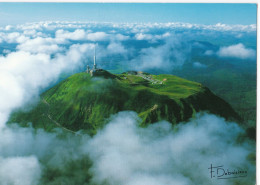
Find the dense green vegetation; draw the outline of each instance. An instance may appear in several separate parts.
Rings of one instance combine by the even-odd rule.
[[[68,78],[52,88],[48,90],[41,95],[41,100],[30,112],[15,111],[8,122],[17,122],[26,127],[30,121],[35,128],[43,128],[49,131],[57,127],[62,127],[72,132],[83,129],[92,135],[107,122],[110,116],[120,111],[128,110],[137,112],[142,119],[142,126],[161,120],[167,120],[173,124],[187,120],[193,116],[195,112],[206,111],[219,115],[228,119],[240,119],[228,103],[211,93],[209,89],[198,83],[190,81],[171,75],[152,75],[144,73],[124,73],[115,75],[103,70],[101,76],[93,77],[86,73],[78,73]]]

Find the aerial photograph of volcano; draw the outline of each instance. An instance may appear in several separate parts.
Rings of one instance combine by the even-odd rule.
[[[97,3],[83,2],[79,3],[7,2],[0,2],[0,185],[252,185],[256,184],[256,112],[257,54],[257,4],[189,3]]]

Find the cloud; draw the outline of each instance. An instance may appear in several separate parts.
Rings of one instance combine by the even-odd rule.
[[[77,29],[73,32],[71,32],[63,30],[57,30],[55,34],[56,36],[56,38],[66,39],[75,40],[85,40],[87,37],[87,33],[82,29]]]
[[[34,38],[39,36],[46,37],[46,35],[41,32],[37,32],[36,30],[26,30],[23,32],[16,32],[18,31],[12,32],[0,32],[0,42],[12,43],[16,43],[21,44],[27,41],[31,38]]]
[[[0,113],[2,113],[6,119],[11,111],[15,108],[22,106],[25,103],[29,101],[35,96],[39,94],[40,89],[46,88],[52,82],[58,79],[59,75],[63,72],[67,72],[71,73],[79,67],[83,67],[85,54],[93,50],[93,44],[83,44],[81,45],[77,44],[72,46],[63,54],[56,54],[56,58],[51,58],[49,54],[44,53],[40,53],[34,54],[27,52],[23,51],[19,51],[10,53],[5,56],[0,56],[0,99],[1,103],[0,108]],[[3,126],[3,122],[1,122],[0,125]]]
[[[93,33],[89,33],[87,36],[87,39],[93,41],[100,41],[109,40],[109,34],[108,34],[104,32],[97,32]]]
[[[256,59],[256,54],[255,50],[254,50],[250,48],[246,48],[243,44],[240,43],[238,44],[225,47],[221,47],[217,53],[217,54],[219,57],[230,58],[247,59],[253,60]]]
[[[17,49],[20,50],[32,53],[42,53],[51,54],[56,53],[62,51],[62,48],[58,46],[58,43],[62,43],[66,41],[62,40],[59,41],[58,39],[56,39],[48,38],[36,37],[38,38],[30,39],[24,42],[17,46]]]
[[[30,38],[18,32],[14,32],[8,33],[0,32],[0,38],[1,42],[6,41],[4,42],[11,43],[22,43],[29,39]]]
[[[13,125],[0,129],[0,133],[2,138],[0,142],[0,176],[1,177],[0,185],[7,183],[18,185],[24,185],[45,184],[43,185],[68,183],[69,184],[82,184],[86,183],[115,185],[119,184],[126,185],[157,184],[155,185],[174,184],[188,185],[197,184],[219,184],[219,180],[210,178],[209,168],[210,164],[221,164],[230,169],[246,169],[248,172],[248,178],[235,179],[227,181],[221,181],[222,184],[230,184],[230,182],[245,185],[254,183],[255,179],[255,167],[246,159],[247,155],[254,151],[253,147],[247,142],[237,143],[237,138],[243,131],[236,123],[227,122],[223,119],[213,115],[205,114],[199,114],[193,119],[186,123],[182,123],[173,127],[170,123],[164,121],[152,124],[145,128],[139,127],[140,119],[136,113],[132,112],[120,112],[112,117],[110,122],[92,138],[83,134],[76,136],[58,129],[52,133],[48,133],[41,129],[37,130],[30,128],[22,128],[17,125]],[[87,159],[91,161],[86,163]],[[91,174],[90,178],[87,174]]]
[[[124,41],[130,39],[128,38],[130,37],[122,34],[116,34],[115,37],[116,38],[111,40]]]
[[[182,67],[182,66],[188,58],[189,58],[191,49],[190,45],[186,42],[185,41],[181,41],[177,36],[172,36],[165,41],[166,43],[162,45],[160,45],[156,47],[152,47],[141,49],[140,54],[140,55],[131,61],[134,69],[141,70],[160,69],[168,72],[176,68]]]
[[[124,26],[132,29],[132,32],[135,33],[141,31],[141,32],[145,32],[150,29],[170,29],[174,30],[178,29],[183,30],[199,30],[216,31],[227,32],[225,31],[245,32],[255,32],[256,30],[256,24],[246,25],[238,25],[240,24],[234,25],[230,25],[226,24],[218,23],[214,25],[194,24],[181,22],[170,22],[166,23],[138,23],[122,24],[118,24],[117,27],[122,27]]]
[[[138,40],[152,40],[153,36],[151,34],[147,34],[139,33],[135,35],[135,38]]]
[[[231,25],[219,23],[215,24],[217,25],[213,25],[203,26],[206,28],[214,30],[223,31],[256,31],[256,24],[246,25]]]
[[[214,51],[210,50],[206,50],[204,54],[205,55],[210,56],[214,54]]]
[[[47,37],[47,34],[45,34],[39,31],[34,30],[36,29],[32,29],[30,30],[24,30],[23,33],[24,35],[29,36],[33,38],[40,37]]]
[[[86,163],[77,166],[78,160],[84,161],[85,156],[81,149],[82,143],[88,141],[89,136],[85,135],[80,137],[64,132],[59,129],[57,129],[51,133],[46,132],[40,129],[37,130],[30,127],[22,128],[15,124],[13,124],[0,129],[1,138],[0,145],[0,185],[12,184],[17,185],[32,185],[45,184],[43,185],[52,184],[61,184],[66,182],[69,184],[74,184],[79,181],[79,179],[86,176],[86,171],[82,170],[84,167],[87,171],[90,165]],[[71,170],[76,170],[77,176],[73,177],[68,175]]]
[[[127,53],[127,51],[121,43],[112,42],[107,46],[107,50],[109,54],[123,54]]]
[[[71,32],[64,30],[57,30],[55,34],[56,36],[56,38],[74,40],[83,40],[96,41],[94,42],[101,41],[110,41],[108,40],[117,41],[123,41],[129,39],[129,36],[127,36],[120,34],[110,34],[103,32],[91,32],[90,30],[86,31],[82,29],[76,29],[75,31]]]
[[[52,57],[45,52],[40,51],[36,52],[32,50],[32,52],[24,51],[16,51],[0,57],[0,133],[1,137],[0,146],[0,185],[12,184],[17,185],[37,185],[42,178],[43,170],[55,168],[63,169],[62,164],[67,164],[68,161],[76,159],[71,154],[75,147],[79,146],[74,139],[72,143],[72,138],[63,140],[56,138],[59,133],[48,133],[30,128],[21,128],[17,126],[10,127],[5,125],[11,112],[15,109],[19,108],[32,101],[36,101],[42,89],[46,88],[58,79],[61,73],[74,73],[78,67],[82,68],[85,62],[84,59],[89,52],[93,50],[93,44],[73,44],[63,53],[57,53]],[[33,40],[40,45],[46,41],[40,38]],[[71,150],[63,150],[63,148],[70,146]],[[76,157],[82,155],[77,153]],[[71,142],[71,147],[69,142]]]
[[[203,64],[199,62],[194,62],[193,65],[194,68],[207,68],[207,65]]]
[[[167,122],[161,122],[155,123],[145,128],[138,127],[139,119],[136,113],[130,112],[121,112],[115,116],[109,124],[89,141],[85,148],[88,151],[93,163],[91,170],[94,175],[92,181],[95,184],[104,184],[112,185],[120,184],[125,185],[154,184],[158,185],[173,184],[187,185],[198,184],[230,184],[234,183],[243,184],[254,184],[254,168],[246,158],[250,151],[247,147],[247,143],[240,144],[236,143],[236,139],[243,130],[234,123],[226,123],[224,119],[213,115],[203,114],[198,114],[196,118],[186,123],[179,124],[173,128],[171,124]],[[227,168],[232,169],[240,168],[248,170],[251,177],[237,180],[221,181],[210,178],[209,168],[210,164],[223,165]]]
[[[218,23],[214,25],[195,24],[180,22],[157,23],[111,23],[107,22],[105,23],[91,22],[69,21],[43,21],[41,22],[35,22],[18,25],[15,27],[9,28],[13,29],[26,30],[34,29],[39,31],[46,30],[69,29],[80,29],[91,28],[110,27],[114,29],[131,29],[133,33],[146,32],[150,29],[170,29],[174,30],[179,29],[197,30],[220,31],[251,32],[256,32],[256,24],[246,25],[233,25]],[[3,27],[2,30],[6,30],[6,27]]]
[[[5,30],[8,31],[12,29],[14,27],[10,25],[6,25],[8,26],[5,26]]]
[[[154,35],[150,34],[138,33],[135,35],[136,40],[146,40],[152,43],[154,43],[158,41],[159,40],[161,40],[169,37],[172,35],[168,32],[165,33],[161,35]]]
[[[30,156],[26,157],[22,157],[8,158],[6,159],[0,158],[0,180],[1,178],[0,184],[3,185],[11,184],[14,185],[28,185],[37,184],[41,174],[41,170],[39,162],[37,158],[33,156]]]
[[[4,49],[3,52],[3,54],[7,54],[11,52],[10,50],[6,49]]]
[[[6,123],[10,114],[14,109],[22,107],[28,103],[37,101],[39,95],[41,90],[48,87],[56,81],[61,73],[74,73],[80,68],[84,67],[85,59],[89,52],[93,50],[93,44],[76,44],[72,45],[62,53],[59,52],[50,46],[59,44],[59,39],[38,37],[33,39],[28,39],[17,46],[18,50],[9,53],[4,56],[0,56],[0,133],[1,137],[0,146],[0,185],[12,184],[17,185],[35,185],[40,183],[44,175],[48,175],[47,171],[54,169],[65,169],[64,165],[71,161],[76,160],[80,155],[82,159],[81,153],[77,153],[74,157],[72,153],[76,150],[75,147],[80,146],[72,136],[67,136],[70,138],[63,140],[57,137],[60,131],[53,133],[47,133],[41,130],[36,130],[32,128],[23,128],[16,126],[7,126]],[[15,41],[21,34],[14,33],[11,38]],[[51,57],[51,53],[56,55]],[[62,176],[66,176],[61,172]],[[45,182],[40,184],[46,184]]]

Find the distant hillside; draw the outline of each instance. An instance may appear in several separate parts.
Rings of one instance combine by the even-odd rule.
[[[141,126],[161,120],[166,120],[174,124],[187,120],[193,116],[195,112],[205,111],[222,116],[227,119],[240,119],[231,106],[222,99],[216,96],[207,88],[198,83],[190,81],[171,75],[149,75],[151,74],[132,71],[116,75],[110,73],[102,69],[98,77],[92,77],[86,73],[80,73],[73,75],[52,88],[48,90],[41,95],[41,100],[38,105],[28,112],[16,111],[12,115],[8,123],[16,122],[24,126],[28,126],[28,123],[32,123],[34,128],[43,128],[49,131],[58,126],[73,132],[83,129],[89,133],[93,134],[106,123],[111,115],[121,111],[127,110],[136,111],[142,119]]]

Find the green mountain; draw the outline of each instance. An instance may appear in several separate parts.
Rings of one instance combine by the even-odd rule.
[[[166,120],[174,124],[187,120],[193,116],[195,112],[204,111],[219,115],[227,119],[239,119],[239,117],[228,103],[216,96],[207,88],[198,83],[190,81],[171,75],[153,75],[146,73],[132,71],[116,75],[110,73],[104,70],[100,70],[94,77],[87,73],[79,73],[71,76],[45,92],[41,96],[41,100],[34,108],[29,111],[25,112],[18,110],[12,114],[9,123],[17,122],[23,126],[28,126],[28,123],[32,123],[33,127],[40,128],[50,131],[54,128],[61,127],[71,132],[75,132],[82,129],[86,131],[90,134],[95,134],[98,129],[108,122],[111,115],[121,111],[129,110],[137,112],[142,120],[141,126],[161,120]]]

